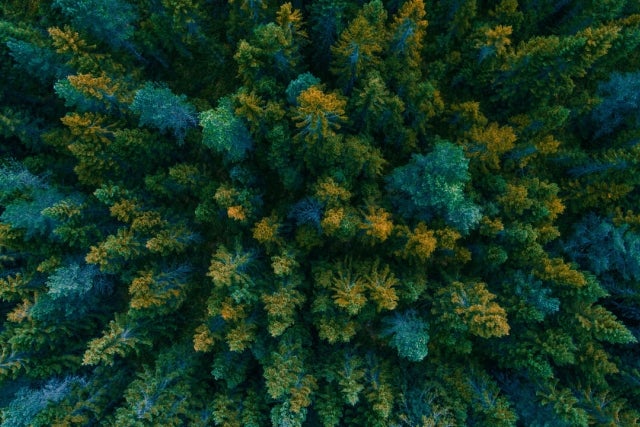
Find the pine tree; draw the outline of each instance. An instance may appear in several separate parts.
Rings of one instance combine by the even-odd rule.
[[[382,52],[385,35],[380,25],[386,14],[382,10],[381,3],[374,1],[369,4],[356,17],[340,35],[338,40],[331,50],[333,59],[331,71],[336,75],[343,90],[348,93],[352,90],[356,81],[360,79],[364,72],[376,66],[379,61],[378,55]],[[366,12],[373,12],[368,17]],[[372,22],[373,18],[377,21]]]
[[[314,64],[326,64],[331,62],[331,48],[335,43],[342,32],[346,24],[345,19],[346,12],[349,7],[348,3],[343,1],[325,0],[321,0],[312,3],[310,7],[310,27],[310,33],[312,44],[317,47],[314,50]]]
[[[49,277],[46,282],[48,289],[46,294],[40,296],[30,310],[31,317],[40,320],[53,321],[63,319],[77,320],[82,319],[88,312],[98,311],[101,298],[110,294],[112,290],[112,285],[107,278],[100,276],[97,267],[90,265],[80,265],[75,262],[68,265],[57,268]]]
[[[405,217],[425,220],[429,220],[437,216],[443,218],[449,224],[466,233],[480,221],[480,209],[464,196],[464,185],[471,178],[467,172],[468,161],[464,156],[462,150],[449,142],[444,141],[436,143],[433,151],[426,155],[414,155],[410,163],[394,170],[387,180],[387,187],[393,198],[399,212]]]
[[[386,325],[381,335],[392,335],[389,344],[396,349],[400,356],[414,362],[418,362],[424,359],[428,355],[429,329],[429,325],[412,311],[409,311],[402,314],[397,313],[391,317],[384,318],[382,322]]]
[[[179,144],[182,144],[189,128],[195,127],[197,123],[195,108],[186,102],[186,95],[179,96],[172,93],[170,89],[148,83],[144,87],[137,91],[131,106],[132,111],[140,115],[140,126],[149,125],[158,129],[162,132],[171,131],[178,141]]]
[[[346,118],[344,114],[345,101],[336,93],[325,93],[320,87],[312,86],[300,93],[297,99],[299,105],[293,118],[297,122],[296,125],[300,130],[299,136],[304,138],[310,141],[323,140],[333,135],[340,125]]]
[[[64,196],[59,193],[55,188],[45,188],[33,192],[28,198],[16,199],[5,205],[4,210],[0,216],[0,221],[14,229],[23,231],[25,240],[30,240],[36,237],[50,237],[55,225],[52,219],[42,215],[43,211],[60,201]]]
[[[135,10],[130,4],[125,1],[118,0],[108,3],[109,4],[93,0],[72,1],[70,0],[55,0],[53,6],[61,10],[63,14],[70,18],[75,28],[82,31],[86,31],[98,40],[107,43],[116,48],[123,47],[132,36],[134,31],[132,23],[137,18]]]
[[[590,27],[570,36],[560,37],[556,36],[536,37],[520,44],[506,60],[507,69],[499,74],[493,82],[498,88],[497,94],[499,101],[512,104],[515,99],[521,99],[528,96],[541,105],[558,103],[561,98],[572,94],[579,79],[586,75],[588,68],[597,60],[606,55],[611,45],[619,36],[620,27],[612,26]],[[556,88],[553,92],[548,89],[551,87]]]
[[[6,43],[11,55],[18,65],[43,83],[50,83],[52,80],[61,78],[71,73],[70,69],[64,66],[60,59],[53,50],[46,46],[40,46],[31,42],[20,40],[9,40]]]
[[[28,387],[21,388],[17,393],[2,415],[2,425],[7,427],[12,426],[19,426],[41,424],[44,420],[38,420],[38,415],[49,405],[53,405],[61,401],[70,390],[74,383],[82,382],[79,377],[68,377],[63,379],[53,379],[49,381],[41,388],[35,389]]]
[[[124,393],[128,405],[120,407],[116,413],[115,422],[119,425],[139,425],[160,424],[170,426],[178,426],[188,422],[196,422],[198,412],[195,406],[195,398],[192,394],[191,389],[196,362],[193,352],[187,347],[178,344],[166,350],[157,358],[154,369],[147,367],[139,374],[138,378],[131,382]]]
[[[593,111],[591,116],[596,127],[594,137],[599,137],[610,134],[626,123],[630,122],[629,126],[633,128],[633,122],[637,123],[640,119],[637,114],[639,101],[637,94],[640,84],[640,76],[636,73],[629,73],[623,74],[617,73],[613,73],[608,81],[600,84],[597,92],[602,98],[602,100]]]
[[[251,137],[242,120],[233,113],[231,100],[227,98],[223,98],[219,102],[217,109],[203,112],[200,116],[200,124],[203,128],[203,143],[207,146],[223,156],[224,159],[229,162],[236,162],[244,159],[253,147],[253,142]]]

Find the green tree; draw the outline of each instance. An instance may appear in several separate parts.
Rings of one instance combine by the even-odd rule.
[[[38,415],[49,405],[55,404],[61,401],[70,390],[74,383],[78,383],[82,380],[77,377],[69,377],[62,379],[53,379],[47,382],[42,388],[36,389],[28,387],[24,387],[19,390],[11,402],[2,413],[2,426],[10,427],[14,427],[30,425],[43,425],[44,420],[38,420]]]
[[[223,98],[216,109],[203,112],[200,116],[200,124],[203,129],[203,144],[222,155],[225,160],[229,162],[235,162],[243,160],[248,154],[253,147],[253,143],[252,138],[242,120],[234,114],[232,107],[232,101],[227,98]]]
[[[400,356],[414,362],[418,362],[424,359],[428,353],[428,347],[427,345],[429,340],[428,323],[417,316],[415,312],[410,311],[402,314],[398,313],[391,317],[386,317],[383,321],[387,328],[383,329],[383,335],[391,335],[390,345],[395,348]]]
[[[123,46],[132,37],[134,30],[132,23],[137,17],[134,9],[128,2],[118,0],[107,3],[91,0],[74,1],[66,0],[55,0],[53,6],[61,10],[63,14],[70,18],[73,24],[78,30],[85,31],[100,41],[107,43],[116,48]]]
[[[193,351],[186,346],[182,346],[178,344],[165,351],[157,358],[154,369],[147,367],[139,374],[138,378],[131,382],[124,393],[127,405],[119,408],[116,413],[115,422],[119,425],[144,426],[152,424],[160,424],[170,426],[177,426],[189,422],[196,422],[198,412],[194,405],[196,400],[191,391],[191,386],[195,381],[193,377],[196,363]]]
[[[140,126],[150,125],[158,129],[162,132],[171,131],[178,141],[179,145],[183,143],[187,130],[197,125],[195,108],[186,102],[186,95],[179,96],[172,93],[171,90],[165,87],[159,87],[147,82],[144,87],[137,91],[130,109],[140,116]]]
[[[363,9],[341,34],[336,43],[332,48],[332,72],[336,75],[343,90],[348,93],[352,90],[356,81],[360,79],[364,72],[379,63],[379,55],[382,51],[385,41],[383,22],[386,16],[381,3],[375,1],[366,5]]]
[[[464,187],[470,178],[467,170],[468,162],[461,149],[448,142],[437,142],[433,151],[426,155],[414,155],[410,163],[406,165],[395,169],[387,179],[387,187],[393,198],[399,212],[406,217],[424,220],[429,220],[436,216],[443,217],[447,223],[466,233],[478,223],[481,217],[479,208],[464,196]]]

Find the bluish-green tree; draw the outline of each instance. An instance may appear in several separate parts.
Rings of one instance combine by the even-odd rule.
[[[392,347],[396,349],[400,357],[404,358],[410,361],[417,362],[422,360],[428,355],[429,329],[429,324],[424,320],[413,310],[410,310],[402,313],[398,313],[388,316],[383,319],[383,328],[381,334],[383,337],[390,336],[389,343]]]
[[[24,387],[19,390],[12,401],[2,412],[2,427],[24,427],[44,424],[35,422],[36,416],[49,405],[54,404],[62,400],[70,392],[72,385],[81,379],[77,377],[68,377],[61,379],[53,378],[46,383],[40,388]]]
[[[37,237],[44,237],[49,236],[55,225],[55,221],[51,218],[47,217],[42,214],[43,210],[52,206],[64,198],[62,194],[54,188],[47,188],[34,191],[27,197],[15,199],[6,205],[4,211],[0,216],[0,221],[9,225],[13,228],[23,230],[26,241]]]
[[[640,320],[640,285],[640,235],[630,229],[626,223],[616,227],[609,219],[600,217],[594,214],[589,214],[576,224],[572,234],[564,244],[564,249],[568,256],[583,268],[595,273],[599,281],[611,295],[606,304],[612,309],[615,314],[625,319],[628,326],[632,326],[636,321]]]
[[[293,219],[298,226],[308,224],[320,229],[320,224],[324,210],[323,204],[315,198],[311,197],[308,197],[294,204],[289,213],[289,218]]]
[[[628,225],[616,226],[609,220],[590,213],[575,225],[574,232],[564,245],[564,249],[568,255],[582,266],[599,276],[605,285],[614,286],[621,284],[621,280],[628,283],[640,281],[640,236],[629,229]]]
[[[291,105],[296,106],[298,105],[297,99],[300,94],[307,89],[312,86],[320,84],[320,80],[312,74],[307,72],[297,76],[294,80],[291,81],[287,87],[286,92],[287,100]]]
[[[140,125],[143,126],[147,125],[155,128],[163,132],[171,131],[176,138],[179,144],[182,144],[187,132],[190,128],[196,127],[197,123],[197,116],[195,107],[186,101],[186,95],[176,95],[168,88],[164,86],[147,82],[143,87],[137,91],[133,102],[131,105],[131,110],[140,116]]]
[[[420,220],[429,220],[435,217],[443,218],[446,223],[466,233],[477,225],[481,217],[480,208],[472,202],[465,193],[465,187],[471,178],[468,169],[469,160],[465,158],[462,149],[447,141],[438,141],[435,146],[433,151],[425,155],[421,154],[414,154],[411,160],[407,165],[396,168],[387,178],[387,190],[399,213],[405,217]]]
[[[509,286],[514,286],[515,292],[528,306],[532,308],[532,315],[536,320],[541,321],[547,316],[557,312],[560,307],[560,300],[552,296],[550,288],[544,286],[543,282],[535,277],[531,274],[527,275],[520,270],[517,270],[510,279]]]
[[[79,319],[91,310],[96,310],[101,297],[111,293],[112,284],[106,277],[102,276],[95,265],[80,264],[75,262],[70,263],[55,270],[49,277],[46,282],[48,288],[47,292],[39,297],[36,303],[31,309],[31,315],[38,320],[59,321],[63,319]]]
[[[334,44],[345,27],[349,7],[347,2],[343,1],[327,0],[320,0],[312,3],[310,7],[310,18],[311,28],[310,35],[314,48],[314,64],[330,64],[332,57],[331,48]],[[321,71],[324,67],[316,67]]]
[[[135,380],[131,382],[124,394],[127,404],[120,407],[116,413],[116,425],[139,426],[153,425],[172,426],[190,425],[189,419],[197,418],[198,412],[194,406],[195,399],[191,392],[191,384],[196,360],[193,349],[189,346],[177,344],[164,351],[159,355],[153,368],[146,366]]]
[[[133,22],[137,19],[137,14],[133,6],[124,0],[112,0],[108,1],[94,0],[55,0],[53,5],[61,10],[72,22],[77,29],[88,33],[98,40],[117,48],[121,47],[133,36],[134,30]]]
[[[35,189],[45,189],[46,185],[41,178],[33,174],[21,163],[11,159],[0,166],[0,203],[3,204],[17,197],[23,196],[25,192],[31,191]]]
[[[219,100],[218,107],[214,110],[203,111],[200,115],[200,124],[203,129],[203,144],[210,148],[222,156],[225,161],[230,162],[237,162],[243,160],[253,148],[253,141],[247,128],[240,118],[234,114],[233,107],[231,99],[225,97]]]
[[[594,133],[595,137],[599,137],[611,134],[625,124],[630,127],[640,122],[640,72],[626,73],[620,73],[616,72],[611,74],[610,79],[606,82],[602,82],[598,87],[597,95],[603,99],[593,110],[591,116],[595,129]]]
[[[42,83],[51,83],[53,80],[61,78],[70,73],[71,69],[64,65],[60,55],[48,47],[39,46],[31,42],[21,40],[11,39],[5,43],[10,50],[10,54],[16,62],[18,66],[37,79]]]
[[[67,78],[56,81],[54,85],[54,90],[59,97],[65,100],[65,107],[74,107],[79,112],[101,112],[104,110],[102,102],[99,102],[97,99],[88,97],[73,86]]]

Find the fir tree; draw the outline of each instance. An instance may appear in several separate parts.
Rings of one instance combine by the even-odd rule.
[[[71,19],[74,27],[82,31],[86,31],[98,40],[111,45],[117,48],[122,46],[132,37],[134,30],[132,23],[137,18],[134,7],[125,1],[118,0],[108,3],[104,3],[93,0],[83,0],[79,1],[71,0],[55,0],[53,5],[61,10],[64,15]]]
[[[186,96],[180,96],[173,94],[169,88],[147,83],[144,87],[137,91],[131,106],[132,111],[140,115],[140,126],[149,125],[158,129],[162,132],[171,131],[178,141],[179,145],[183,143],[186,133],[189,128],[195,127],[197,123],[195,107],[186,102]]]
[[[395,169],[387,179],[387,187],[400,213],[406,217],[424,220],[430,220],[436,216],[443,217],[447,223],[466,233],[476,225],[480,219],[480,209],[464,196],[464,184],[469,181],[470,177],[467,171],[468,161],[464,156],[461,149],[448,142],[438,142],[431,153],[424,155],[414,155],[410,163],[405,166]]]
[[[200,116],[200,124],[203,128],[203,143],[207,146],[223,156],[226,161],[235,162],[242,160],[246,157],[253,146],[252,138],[241,119],[233,113],[231,99],[224,98],[219,101],[219,105],[217,109],[203,112]]]
[[[412,311],[401,314],[398,313],[391,317],[388,317],[382,320],[386,326],[381,335],[391,335],[390,345],[395,348],[400,356],[408,360],[416,362],[423,360],[428,355],[428,343],[429,339],[428,328],[429,325]]]
[[[613,73],[608,81],[600,84],[598,88],[597,94],[602,97],[602,100],[593,111],[591,116],[594,122],[595,128],[595,137],[599,137],[610,134],[626,122],[632,122],[628,125],[633,128],[633,122],[637,123],[640,119],[637,113],[640,100],[638,97],[640,86],[640,75],[637,73],[629,73],[623,74],[617,73]]]

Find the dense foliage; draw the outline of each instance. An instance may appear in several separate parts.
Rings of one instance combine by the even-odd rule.
[[[638,426],[640,417],[640,2],[629,0],[510,0],[298,1],[110,0],[3,0],[0,9],[0,425],[237,426]]]

